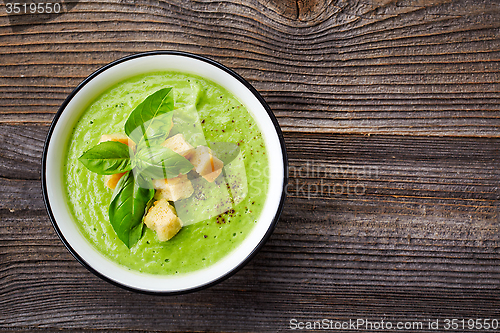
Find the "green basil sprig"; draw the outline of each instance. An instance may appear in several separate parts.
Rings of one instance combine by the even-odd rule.
[[[144,139],[138,143],[141,145],[145,145],[149,147],[151,146],[158,145],[165,141],[168,136],[173,125],[172,119],[173,117],[173,112],[167,112],[169,113],[162,114],[148,121],[142,126],[137,128],[136,132],[137,130],[139,135],[144,127],[145,131],[142,135]]]
[[[123,241],[125,245],[129,248],[136,244],[143,234],[143,228],[144,224],[142,222],[148,202],[154,197],[154,190],[152,186],[148,188],[142,187],[136,177],[143,177],[139,174],[134,176],[134,172],[130,171],[121,177],[115,189],[109,208],[109,215],[110,221],[119,239]]]
[[[91,171],[105,175],[126,172],[120,179],[114,191],[108,211],[110,222],[118,237],[130,249],[143,235],[144,227],[143,218],[151,204],[154,196],[154,191],[151,179],[170,178],[189,172],[194,167],[187,159],[171,150],[160,145],[168,136],[173,125],[172,121],[174,105],[173,92],[172,88],[163,88],[150,95],[131,112],[124,126],[124,130],[128,137],[136,143],[137,154],[125,144],[111,141],[101,143],[82,154],[78,160]]]
[[[126,122],[124,129],[126,134],[138,145],[149,136],[154,137],[155,133],[150,132],[157,130],[158,126],[162,126],[166,119],[159,117],[162,115],[170,112],[174,109],[173,88],[164,88],[157,91],[149,96],[133,110]],[[172,120],[170,115],[170,125]]]
[[[154,179],[171,178],[178,176],[180,174],[186,174],[195,167],[184,157],[165,147],[159,146],[154,146],[152,147],[146,147],[138,151],[134,159],[134,166],[140,173],[145,175]]]
[[[101,143],[87,151],[79,158],[80,162],[91,171],[103,175],[110,175],[127,171],[132,170],[129,148],[128,146],[122,143],[113,141],[108,141]]]

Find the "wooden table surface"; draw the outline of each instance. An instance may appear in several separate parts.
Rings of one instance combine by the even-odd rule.
[[[0,10],[0,331],[27,332],[46,331],[71,332],[242,331],[288,331],[297,323],[327,319],[336,322],[367,320],[374,322],[423,322],[423,329],[413,328],[412,332],[445,332],[446,319],[459,319],[460,325],[456,332],[484,332],[477,320],[469,331],[469,319],[500,319],[500,240],[499,236],[500,178],[500,4],[499,0],[193,0],[61,0],[61,14],[7,14],[9,0],[2,0]],[[289,194],[275,232],[257,256],[233,277],[211,288],[191,294],[166,297],[143,295],[123,290],[97,278],[78,263],[60,242],[47,216],[41,194],[40,169],[44,140],[53,116],[75,86],[96,69],[123,56],[149,50],[181,50],[205,56],[234,69],[253,85],[270,105],[284,132],[290,167]],[[439,330],[429,329],[429,323],[438,320]],[[364,326],[349,331],[371,331]]]

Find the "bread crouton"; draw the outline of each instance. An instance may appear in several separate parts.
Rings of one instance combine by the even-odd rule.
[[[100,137],[99,143],[110,141],[120,142],[127,145],[134,150],[136,144],[131,140],[125,134],[119,133],[114,134],[105,134]],[[117,184],[120,179],[125,173],[117,173],[119,174],[107,175],[104,176],[104,182],[107,187],[114,190]]]
[[[119,173],[111,175],[105,175],[104,178],[104,184],[109,188],[113,190],[115,189],[117,184],[120,179],[126,172],[122,172],[124,173]]]
[[[131,148],[133,149],[135,148],[135,144],[127,135],[120,133],[116,133],[112,134],[106,134],[102,135],[99,141],[99,143],[105,142],[108,141],[113,141],[122,143],[127,145]]]
[[[153,185],[156,190],[155,195],[155,199],[165,199],[169,201],[176,201],[182,199],[188,198],[194,193],[194,189],[191,182],[186,175],[179,175],[178,177],[166,179],[157,179],[153,180]]]
[[[211,150],[207,147],[203,146],[198,146],[193,152],[193,153],[189,160],[194,165],[196,172],[206,179],[209,182],[213,182],[220,174],[224,165],[223,162],[213,155]]]
[[[168,148],[177,153],[188,159],[192,156],[194,147],[187,142],[184,137],[183,134],[180,133],[176,135],[169,138],[161,144],[164,147]]]
[[[177,216],[174,208],[166,199],[162,199],[155,202],[154,204],[148,211],[144,218],[144,222],[149,229],[156,231],[159,241],[167,241],[173,237],[179,232],[182,227],[182,222]]]

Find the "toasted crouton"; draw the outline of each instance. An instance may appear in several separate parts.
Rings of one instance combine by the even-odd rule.
[[[102,135],[99,141],[99,143],[105,142],[108,141],[113,141],[122,143],[127,145],[131,148],[135,148],[135,144],[127,135],[120,133],[115,133],[113,134],[106,134]]]
[[[144,218],[144,222],[149,229],[156,231],[159,241],[167,241],[173,237],[179,232],[182,227],[182,222],[176,215],[174,207],[165,199],[162,199],[155,202],[154,204],[148,211]]]
[[[126,172],[122,173],[120,173],[109,175],[105,175],[104,178],[104,184],[109,188],[114,190],[115,189],[117,184],[120,179]]]
[[[134,150],[136,144],[125,135],[126,134],[116,133],[113,134],[105,134],[100,137],[99,143],[110,141],[120,142],[127,145]],[[115,189],[117,184],[120,179],[125,173],[117,173],[119,174],[107,175],[104,176],[104,182],[107,187],[111,189]]]
[[[180,133],[176,135],[169,138],[161,144],[162,146],[170,149],[188,159],[190,158],[193,152],[194,147],[187,142],[184,137],[183,134]]]
[[[188,160],[194,165],[196,172],[206,179],[209,182],[213,182],[220,174],[224,165],[223,162],[213,155],[211,151],[208,147],[202,146],[198,146],[193,152],[192,157]]]
[[[169,201],[176,201],[182,199],[188,198],[193,194],[194,190],[191,181],[187,177],[187,175],[180,175],[174,178],[164,179],[157,179],[153,180],[153,185],[156,190],[155,195],[155,199],[165,199]]]

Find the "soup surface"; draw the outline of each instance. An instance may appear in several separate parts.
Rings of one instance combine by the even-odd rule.
[[[203,268],[217,261],[236,248],[249,233],[255,224],[264,205],[269,181],[267,171],[268,162],[263,137],[255,121],[245,107],[228,91],[212,82],[196,76],[172,72],[162,72],[137,76],[120,83],[105,92],[89,104],[74,129],[68,145],[64,175],[67,191],[67,202],[82,233],[100,252],[112,260],[133,270],[154,274],[182,274]],[[124,133],[124,124],[132,110],[153,92],[166,87],[173,87],[175,104],[173,121],[174,125],[170,134],[183,133],[187,141],[195,147],[202,141],[215,150],[214,143],[229,143],[238,148],[240,165],[235,166],[236,170],[244,173],[244,177],[232,178],[227,187],[234,186],[234,181],[240,182],[237,187],[241,189],[229,210],[210,212],[211,207],[216,207],[220,196],[212,193],[209,187],[195,196],[175,203],[177,210],[181,207],[185,210],[183,217],[191,220],[170,241],[160,242],[155,232],[147,228],[143,237],[129,249],[116,235],[109,221],[108,210],[113,191],[104,185],[104,176],[91,172],[77,160],[85,151],[97,144],[102,134]],[[197,199],[200,194],[204,196],[203,201]],[[221,186],[226,185],[221,179]]]

